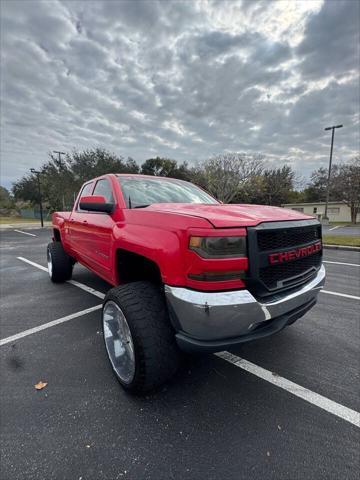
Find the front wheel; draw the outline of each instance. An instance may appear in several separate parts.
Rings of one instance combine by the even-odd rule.
[[[66,253],[61,243],[62,242],[50,242],[47,247],[47,258],[48,272],[51,280],[55,283],[61,283],[71,279],[73,268],[73,261],[71,257]]]
[[[170,322],[163,294],[159,287],[148,282],[136,282],[113,288],[108,292],[104,300],[102,314],[105,344],[111,365],[118,380],[125,389],[137,393],[143,393],[154,389],[170,379],[177,369],[179,362],[179,351],[175,341],[174,332]]]

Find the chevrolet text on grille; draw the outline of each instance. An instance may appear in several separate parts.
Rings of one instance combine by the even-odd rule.
[[[322,247],[322,243],[323,242],[319,241],[315,243],[308,246],[295,249],[283,252],[279,252],[269,255],[269,263],[273,265],[285,262],[297,260],[297,259],[311,255],[320,251]]]

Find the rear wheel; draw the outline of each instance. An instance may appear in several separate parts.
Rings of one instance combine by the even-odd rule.
[[[51,279],[54,283],[61,283],[71,279],[73,267],[73,261],[71,257],[66,253],[61,243],[62,242],[53,242],[48,244],[47,249],[47,256],[48,272]]]
[[[169,319],[164,297],[160,287],[148,282],[136,282],[113,288],[107,294],[104,301],[102,314],[105,344],[111,365],[118,380],[125,389],[137,393],[142,393],[154,389],[165,382],[173,376],[179,364],[179,351],[175,341],[174,332]]]

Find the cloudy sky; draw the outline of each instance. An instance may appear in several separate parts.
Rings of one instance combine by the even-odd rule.
[[[290,164],[305,177],[315,168],[328,162],[330,135],[322,129],[326,126],[343,123],[344,128],[336,132],[335,161],[346,161],[359,150],[359,2],[355,0],[258,0],[227,1],[223,0],[186,1],[77,1],[73,0],[19,1],[1,0],[1,43],[2,57],[1,82],[1,184],[8,186],[32,167],[39,167],[50,150],[68,151],[99,146],[104,147],[120,155],[133,157],[139,162],[156,155],[195,162],[226,150],[263,153],[272,165]]]

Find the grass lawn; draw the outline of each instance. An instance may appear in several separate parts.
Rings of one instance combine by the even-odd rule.
[[[18,217],[12,217],[0,216],[0,224],[8,224],[27,223],[39,223],[40,225],[40,220],[38,219],[33,219]]]
[[[344,227],[346,226],[350,226],[352,225],[348,222],[329,222],[329,226],[333,227],[334,226],[340,226]]]
[[[333,245],[338,245],[355,246],[360,247],[360,236],[358,237],[334,235],[324,235],[323,238],[323,242],[324,244]]]
[[[329,222],[329,226],[333,227],[334,226],[351,227],[359,227],[360,225],[359,223],[353,224],[349,222]]]

